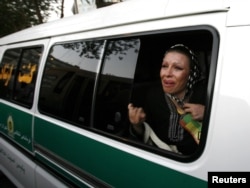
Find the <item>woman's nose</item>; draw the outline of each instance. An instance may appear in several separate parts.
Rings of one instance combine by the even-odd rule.
[[[172,76],[173,74],[172,67],[171,69],[170,67],[165,70],[165,75],[168,76]]]

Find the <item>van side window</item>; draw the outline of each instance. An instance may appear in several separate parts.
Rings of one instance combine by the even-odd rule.
[[[115,40],[109,41],[106,49],[105,50],[105,56],[102,68],[98,82],[98,87],[96,95],[94,123],[94,127],[107,132],[118,135],[122,135],[127,128],[128,123],[127,120],[127,106],[130,98],[130,94],[132,87],[134,75],[135,70],[140,46],[140,40],[137,38],[131,39]]]
[[[213,29],[209,28],[203,29],[195,29],[166,32],[150,33],[142,34],[133,38],[122,38],[115,40],[108,40],[101,71],[97,81],[97,85],[95,94],[94,105],[93,126],[95,130],[99,130],[101,134],[103,134],[126,143],[158,153],[169,156],[167,151],[159,148],[153,144],[144,143],[143,135],[134,135],[131,129],[130,123],[128,119],[128,104],[131,103],[136,107],[140,107],[146,110],[148,99],[148,95],[149,91],[153,91],[149,102],[155,104],[156,109],[161,108],[165,108],[164,94],[161,83],[160,76],[160,72],[164,55],[167,49],[176,44],[184,44],[196,52],[200,69],[201,81],[197,87],[203,86],[199,95],[194,94],[193,97],[197,101],[202,101],[206,109],[202,123],[202,130],[199,138],[201,142],[196,148],[195,141],[190,138],[193,145],[183,149],[183,153],[193,154],[198,148],[201,152],[206,136],[206,132],[208,123],[210,106],[207,91],[212,91],[212,85],[207,82],[214,83],[214,78],[210,73],[211,69],[212,55],[215,60],[216,55],[212,53],[213,46],[219,45],[216,33]],[[157,127],[161,130],[164,123],[157,114],[154,126],[161,125]],[[167,135],[166,129],[162,129],[166,132],[162,133]],[[161,94],[157,93],[158,88]]]
[[[171,154],[153,144],[144,143],[143,135],[134,135],[128,116],[128,104],[131,103],[136,107],[140,107],[150,112],[145,104],[149,101],[154,104],[156,108],[164,108],[167,103],[162,87],[160,77],[160,72],[164,55],[167,49],[176,44],[184,44],[196,52],[200,68],[202,91],[203,92],[193,96],[197,102],[201,97],[202,103],[205,107],[204,117],[202,123],[202,129],[199,133],[199,145],[191,148],[186,156],[195,153],[197,149],[202,152],[206,140],[211,100],[210,94],[213,89],[215,66],[217,59],[215,47],[218,47],[218,40],[216,31],[212,28],[205,26],[201,28],[197,27],[185,29],[144,33],[124,37],[110,38],[103,40],[83,41],[67,42],[53,45],[47,58],[43,75],[41,82],[40,93],[38,103],[38,108],[41,113],[48,115],[67,122],[73,125],[90,130],[116,140],[156,153],[177,159],[176,156]],[[158,132],[163,133],[159,129],[163,128],[165,136],[168,134],[168,130],[158,114],[153,109],[155,122],[151,121],[149,125],[161,125],[156,128]],[[153,90],[151,98],[146,97],[148,92]],[[156,95],[156,91],[160,91],[160,96]],[[197,141],[190,139],[192,144]],[[181,156],[179,160],[185,160]],[[179,125],[176,122],[174,126]]]
[[[33,102],[34,91],[36,80],[37,71],[42,51],[42,47],[33,47],[35,48],[15,49],[7,50],[4,55],[2,61],[0,65],[1,69],[0,78],[0,85],[1,89],[0,94],[1,97],[12,101],[27,107],[30,108]]]
[[[45,71],[44,71],[42,80],[38,106],[41,112],[67,121],[80,126],[89,126],[90,120],[91,105],[93,93],[94,83],[98,66],[102,55],[101,52],[102,52],[104,41],[80,41],[71,43],[57,44],[52,47],[46,61]]]
[[[155,128],[154,131],[164,139],[165,142],[168,142],[168,130],[170,133],[170,130],[166,128],[169,122],[167,118],[166,111],[169,110],[166,106],[168,105],[162,87],[160,76],[161,67],[164,55],[167,50],[174,45],[179,44],[184,44],[192,49],[196,53],[198,60],[198,64],[200,68],[201,80],[198,87],[203,89],[199,94],[193,93],[191,101],[192,100],[200,101],[204,102],[198,104],[204,104],[206,113],[204,114],[204,118],[202,122],[202,129],[199,135],[199,144],[196,144],[187,131],[185,133],[192,144],[185,144],[185,148],[182,148],[182,143],[177,146],[179,151],[181,150],[183,155],[187,154],[187,155],[197,153],[196,151],[202,151],[202,147],[204,146],[204,140],[206,136],[206,131],[208,124],[207,120],[209,115],[209,101],[207,101],[207,91],[211,91],[211,88],[208,88],[208,81],[213,79],[213,77],[208,77],[210,74],[210,70],[212,47],[218,41],[211,31],[212,30],[198,30],[183,31],[167,33],[163,33],[141,36],[140,38],[141,42],[140,51],[138,58],[137,65],[134,77],[130,102],[132,103],[134,107],[139,107],[144,109],[144,112],[147,112],[146,117],[146,121],[150,126]],[[155,143],[150,140],[145,143],[145,131],[143,136],[139,134],[131,129],[129,136],[130,136],[131,140],[137,140],[138,146],[154,152],[160,151],[164,154],[165,149],[160,149]]]

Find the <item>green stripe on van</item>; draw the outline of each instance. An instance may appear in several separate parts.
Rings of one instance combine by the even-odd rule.
[[[173,188],[178,187],[182,188],[186,186],[197,188],[207,187],[207,182],[196,178],[159,165],[122,151],[86,137],[56,125],[52,124],[41,119],[35,118],[35,143],[50,151],[61,159],[63,159],[74,166],[80,169],[115,187],[123,188],[132,187],[144,187],[142,188],[151,187],[169,187]],[[73,180],[73,177],[69,178]]]
[[[22,111],[10,106],[0,103],[0,131],[5,135],[15,142],[22,146],[24,148],[30,151],[32,151],[33,147],[32,140],[32,115]]]

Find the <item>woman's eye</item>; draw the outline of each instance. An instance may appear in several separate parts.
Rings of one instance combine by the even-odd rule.
[[[183,70],[183,68],[181,67],[175,67],[176,70]]]
[[[163,64],[162,67],[163,68],[167,68],[168,66]]]

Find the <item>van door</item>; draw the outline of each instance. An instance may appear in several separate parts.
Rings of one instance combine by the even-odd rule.
[[[32,152],[33,148],[32,139],[33,141],[33,122],[35,87],[39,68],[41,59],[44,49],[44,47],[49,40],[41,40],[43,41],[25,43],[17,45],[11,45],[5,49],[1,60],[0,67],[0,115],[1,113],[0,122],[0,132],[6,137],[12,140],[25,149]]]

